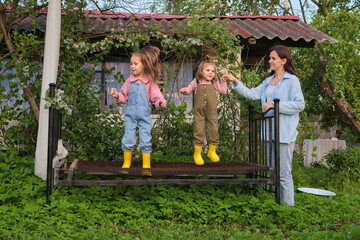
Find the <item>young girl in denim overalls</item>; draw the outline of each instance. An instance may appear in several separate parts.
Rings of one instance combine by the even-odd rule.
[[[220,160],[218,155],[216,153],[216,147],[219,143],[218,125],[217,116],[217,98],[216,91],[224,95],[227,91],[227,85],[225,81],[219,82],[215,65],[211,60],[207,60],[200,63],[195,79],[187,87],[180,89],[180,92],[187,95],[195,91],[194,108],[194,154],[193,156],[195,164],[199,165],[203,165],[204,161],[201,155],[201,150],[204,143],[205,133],[205,127],[208,136],[209,150],[207,155],[211,160],[213,162],[217,162]]]
[[[151,130],[152,126],[151,115],[151,103],[154,103],[156,107],[166,108],[167,103],[160,91],[157,82],[159,78],[160,70],[159,56],[160,50],[156,47],[148,46],[132,54],[130,62],[130,69],[132,74],[125,82],[120,93],[113,87],[110,94],[120,103],[127,104],[124,115],[125,121],[125,133],[122,140],[122,148],[124,152],[124,162],[122,168],[130,168],[132,155],[136,141],[136,130],[139,126],[139,147],[142,151],[143,168],[150,168],[150,155],[152,150],[151,143]]]

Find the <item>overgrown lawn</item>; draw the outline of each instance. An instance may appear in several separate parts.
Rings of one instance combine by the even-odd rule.
[[[360,195],[350,194],[333,189],[338,195],[334,197],[322,197],[304,193],[295,192],[296,207],[289,207],[275,204],[274,195],[259,188],[246,185],[214,186],[209,185],[167,186],[72,187],[56,186],[53,190],[50,206],[45,204],[46,183],[33,175],[33,157],[18,157],[15,151],[0,152],[0,238],[5,239],[195,239],[353,239],[360,237]],[[295,187],[318,183],[323,186],[326,173],[324,169],[317,171],[312,168],[294,168]],[[299,180],[302,174],[312,180]],[[318,181],[313,180],[309,174],[313,174]]]

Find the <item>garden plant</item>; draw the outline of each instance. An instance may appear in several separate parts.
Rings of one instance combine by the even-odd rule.
[[[325,189],[335,192],[337,196],[327,197],[295,192],[295,207],[275,204],[273,193],[265,191],[261,186],[243,185],[215,186],[210,185],[170,186],[69,187],[57,186],[53,189],[50,205],[45,204],[46,183],[34,175],[34,165],[39,113],[42,64],[41,60],[44,53],[44,31],[33,21],[31,31],[16,31],[16,24],[28,16],[38,16],[40,10],[47,5],[47,1],[26,1],[18,5],[19,1],[4,1],[13,5],[9,18],[1,20],[0,41],[1,45],[0,92],[0,239],[285,239],[360,239],[360,147],[356,144],[344,150],[338,150],[328,153],[320,164],[304,168],[302,151],[295,153],[293,161],[293,172],[295,187],[311,187]],[[176,81],[181,81],[179,73],[186,59],[193,59],[195,64],[208,54],[215,58],[219,67],[225,68],[234,75],[241,73],[242,78],[249,87],[258,85],[267,73],[262,67],[244,68],[236,59],[242,47],[238,39],[214,19],[206,17],[197,3],[193,18],[175,34],[153,25],[145,29],[136,26],[95,35],[90,31],[84,14],[88,1],[63,1],[63,19],[61,35],[60,62],[57,84],[62,90],[59,94],[62,100],[47,99],[47,104],[56,104],[64,112],[63,141],[69,152],[68,159],[123,161],[119,141],[123,134],[123,120],[116,107],[103,112],[98,102],[105,96],[93,80],[95,67],[85,69],[83,65],[100,66],[118,82],[124,82],[123,73],[113,74],[114,69],[106,69],[105,60],[114,49],[125,55],[146,45],[156,45],[161,47],[165,73]],[[340,42],[334,47],[326,43],[317,45],[315,49],[292,49],[308,103],[301,121],[307,121],[311,115],[322,113],[324,117],[322,126],[327,127],[336,124],[348,129],[345,136],[358,144],[359,138],[354,127],[359,120],[358,54],[346,54],[346,50],[358,49],[359,43],[353,39],[358,33],[359,11],[344,11],[346,1],[322,1],[330,3],[328,12],[314,15],[314,26],[322,26],[324,31],[335,34]],[[175,105],[171,101],[166,111],[161,111],[152,131],[154,147],[152,161],[192,161],[192,123],[188,121],[186,104]],[[248,139],[247,129],[248,105],[253,103],[258,110],[259,104],[239,98],[230,91],[218,100],[223,103],[218,109],[220,142],[219,155],[226,162],[247,161],[248,153],[247,147]],[[310,125],[301,125],[299,129],[298,145],[306,137],[315,137]],[[324,92],[322,88],[317,87],[319,82],[331,85],[334,92]],[[348,102],[354,110],[345,119],[342,111]],[[0,5],[1,15],[10,10]],[[220,8],[210,10],[216,15],[221,14],[217,10],[228,9]],[[215,6],[220,1],[205,1]],[[165,82],[165,88],[171,89],[170,82]],[[350,28],[345,28],[350,21],[354,25]],[[319,53],[324,61],[319,63]]]

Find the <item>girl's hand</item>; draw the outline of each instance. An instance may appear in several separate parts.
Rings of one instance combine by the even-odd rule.
[[[263,111],[266,112],[271,108],[275,107],[274,106],[272,102],[266,102],[263,106]]]
[[[237,85],[238,84],[238,80],[233,76],[230,74],[224,74],[222,78],[220,79],[223,81],[229,81],[233,82]]]
[[[110,95],[116,99],[118,99],[118,94],[116,89],[114,88],[112,88],[110,94]]]
[[[180,91],[182,94],[189,95],[188,91],[187,93],[187,88],[181,88]]]
[[[161,108],[166,108],[167,104],[166,102],[160,102],[159,105]]]
[[[229,79],[227,75],[229,74],[224,74],[221,78],[222,83],[223,82],[225,82],[229,81]]]

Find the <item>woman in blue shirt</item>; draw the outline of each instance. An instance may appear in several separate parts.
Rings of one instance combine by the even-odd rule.
[[[266,79],[257,87],[250,89],[230,74],[226,74],[221,78],[225,81],[232,81],[232,88],[242,96],[250,100],[261,100],[263,111],[265,112],[274,107],[273,99],[277,98],[280,99],[279,106],[280,120],[280,200],[287,203],[288,206],[294,206],[294,190],[292,174],[292,159],[296,137],[298,133],[296,129],[299,122],[299,114],[305,107],[305,103],[299,80],[296,75],[292,58],[289,49],[282,45],[276,45],[269,49],[269,63],[271,71]]]

